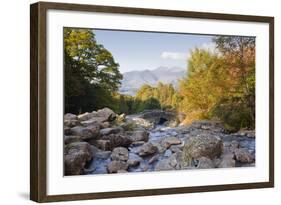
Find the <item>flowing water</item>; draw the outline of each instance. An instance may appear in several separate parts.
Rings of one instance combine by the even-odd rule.
[[[156,154],[150,156],[144,157],[140,157],[138,154],[139,149],[142,144],[143,143],[135,144],[134,143],[128,147],[129,155],[129,159],[137,160],[141,163],[137,166],[128,168],[128,172],[133,172],[154,171],[156,164],[160,161],[169,158],[173,153],[172,148],[161,151]],[[163,125],[161,123],[148,130],[149,134],[149,138],[148,142],[150,142],[154,145],[161,148],[161,141],[168,137],[174,136],[180,139],[183,142],[179,145],[171,145],[178,149],[182,149],[184,143],[190,134],[195,135],[205,132],[197,129],[186,132],[184,132],[178,127],[173,128]],[[96,154],[94,158],[86,167],[85,174],[107,174],[107,164],[111,161],[110,157],[111,151],[101,151]],[[255,138],[251,138],[240,135],[234,134],[227,134],[220,132],[215,134],[222,139],[224,143],[229,143],[235,140],[239,142],[240,148],[245,148],[251,153],[255,156]],[[237,164],[237,166],[243,166],[243,164]]]
[[[132,145],[128,147],[129,155],[129,159],[137,160],[140,161],[140,165],[135,167],[130,167],[127,171],[132,172],[152,171],[154,170],[156,162],[163,159],[170,157],[172,154],[171,150],[169,149],[162,153],[159,153],[155,155],[145,157],[141,157],[137,154],[141,145],[141,144],[137,145]],[[148,142],[150,142],[154,145],[159,145],[160,142],[164,139],[171,136],[184,137],[184,135],[180,135],[176,130],[175,128],[171,128],[163,125],[156,125],[155,127],[150,130],[149,131],[149,138]],[[106,174],[107,172],[106,168],[107,164],[111,161],[109,155],[104,154],[104,155],[99,156],[94,158],[87,167],[87,174]],[[153,156],[155,160],[151,163],[150,161]],[[107,151],[103,152],[106,153]]]

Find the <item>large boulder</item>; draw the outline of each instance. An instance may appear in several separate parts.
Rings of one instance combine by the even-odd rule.
[[[147,131],[143,130],[139,130],[134,132],[133,133],[131,137],[130,137],[133,142],[139,141],[143,141],[147,142],[149,138],[149,133]]]
[[[201,157],[206,157],[210,159],[212,159],[220,156],[223,150],[223,144],[222,140],[218,137],[211,135],[196,135],[198,136],[193,136],[189,137],[185,145],[184,144],[183,155],[183,160],[184,160],[186,164],[190,164],[193,159],[198,159]]]
[[[107,165],[107,169],[108,173],[116,173],[121,171],[122,170],[127,170],[128,168],[128,164],[126,162],[122,161],[112,161]]]
[[[102,140],[108,140],[110,141],[110,145],[111,149],[115,148],[116,147],[126,147],[130,146],[131,142],[132,143],[131,139],[127,136],[120,134],[109,134],[111,135],[106,135],[102,137]]]
[[[93,135],[98,136],[99,136],[100,132],[100,125],[97,123],[90,125],[86,127],[86,128],[90,129],[93,134]]]
[[[215,166],[213,162],[209,158],[205,157],[201,157],[198,159],[198,163],[197,168],[200,169],[205,169],[214,168]]]
[[[77,135],[71,135],[69,136],[65,135],[64,138],[64,144],[70,144],[70,143],[82,141],[82,137]]]
[[[138,154],[140,154],[138,155],[142,157],[154,154],[158,151],[157,147],[152,144],[152,143],[149,142],[144,144],[139,148]]]
[[[74,114],[70,113],[66,113],[64,116],[64,120],[77,120],[77,116]]]
[[[103,135],[107,135],[120,133],[124,131],[122,127],[114,127],[112,128],[105,128],[100,130],[100,134]]]
[[[95,124],[92,125],[87,127],[80,126],[76,126],[70,129],[70,133],[73,135],[77,135],[81,136],[83,140],[92,139],[97,138],[99,135],[99,125]]]
[[[79,124],[79,121],[77,120],[77,116],[73,114],[69,113],[68,113],[64,115],[64,126],[69,127],[73,127]]]
[[[243,163],[250,163],[254,162],[255,159],[254,158],[252,155],[247,149],[243,148],[238,148],[240,149],[236,149],[234,152],[236,160]]]
[[[90,144],[95,146],[101,150],[106,151],[110,150],[112,149],[110,140],[91,140],[87,142],[91,143]]]
[[[178,145],[182,143],[180,139],[177,137],[172,136],[168,137],[164,139],[163,140],[161,143],[165,148],[168,148],[172,145]]]
[[[108,121],[110,122],[116,119],[116,115],[111,109],[107,108],[104,108],[97,111],[94,111],[90,113],[88,112],[78,115],[77,118],[83,125],[88,125],[94,123],[100,123]]]
[[[73,127],[79,125],[79,121],[77,120],[64,120],[64,126],[69,127]]]
[[[121,127],[126,131],[133,131],[137,126],[133,121],[129,120],[127,121],[126,121],[120,124]]]
[[[108,122],[104,122],[100,124],[100,128],[102,129],[110,127],[110,123]]]
[[[66,175],[77,175],[81,174],[83,170],[86,163],[87,162],[91,160],[93,156],[93,153],[90,144],[89,144],[86,142],[73,142],[75,143],[71,143],[65,146],[64,154],[65,174]]]
[[[89,126],[95,124],[99,124],[100,126],[104,125],[102,124],[105,123],[107,119],[104,117],[100,117],[96,116],[98,117],[92,117],[88,120],[83,121],[79,122],[84,126]]]
[[[129,153],[127,149],[123,147],[116,147],[118,148],[114,148],[111,154],[111,158],[114,162],[114,160],[119,161],[127,161],[129,158]]]
[[[80,121],[85,121],[89,120],[94,117],[98,117],[97,116],[94,112],[91,113],[88,112],[81,114],[77,116],[77,119]]]
[[[93,135],[91,130],[82,126],[76,126],[70,129],[70,133],[73,135],[77,135],[82,137],[84,139],[88,139],[92,138]]]
[[[102,108],[104,109],[101,109],[96,112],[97,116],[106,118],[108,122],[109,121],[110,122],[115,120],[116,119],[116,115],[111,109],[107,108]]]

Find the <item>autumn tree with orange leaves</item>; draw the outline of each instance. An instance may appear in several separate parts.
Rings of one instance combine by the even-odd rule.
[[[255,37],[229,36],[221,36],[213,38],[216,45],[216,51],[212,52],[202,49],[194,49],[188,61],[188,73],[186,77],[180,81],[180,86],[179,93],[183,99],[178,109],[188,114],[185,122],[189,123],[195,120],[204,119],[217,119],[223,122],[226,128],[230,131],[236,131],[242,128],[255,128]]]

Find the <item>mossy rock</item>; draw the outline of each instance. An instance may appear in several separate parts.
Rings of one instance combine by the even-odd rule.
[[[125,131],[134,131],[137,127],[137,125],[133,122],[125,122],[120,125]]]
[[[212,159],[220,156],[223,150],[223,144],[222,140],[218,137],[211,135],[198,135],[196,136],[192,136],[189,138],[184,146],[183,151],[183,162],[185,166],[188,166],[192,164],[192,160],[194,159],[198,159],[202,157],[206,157]]]

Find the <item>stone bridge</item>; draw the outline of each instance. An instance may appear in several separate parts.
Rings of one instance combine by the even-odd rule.
[[[175,113],[177,112],[158,110],[146,110],[148,111],[143,111],[142,113],[132,116],[131,119],[140,124],[145,124],[149,126],[162,125],[171,126],[173,127],[178,125],[184,118],[184,116],[182,116],[182,114]]]

